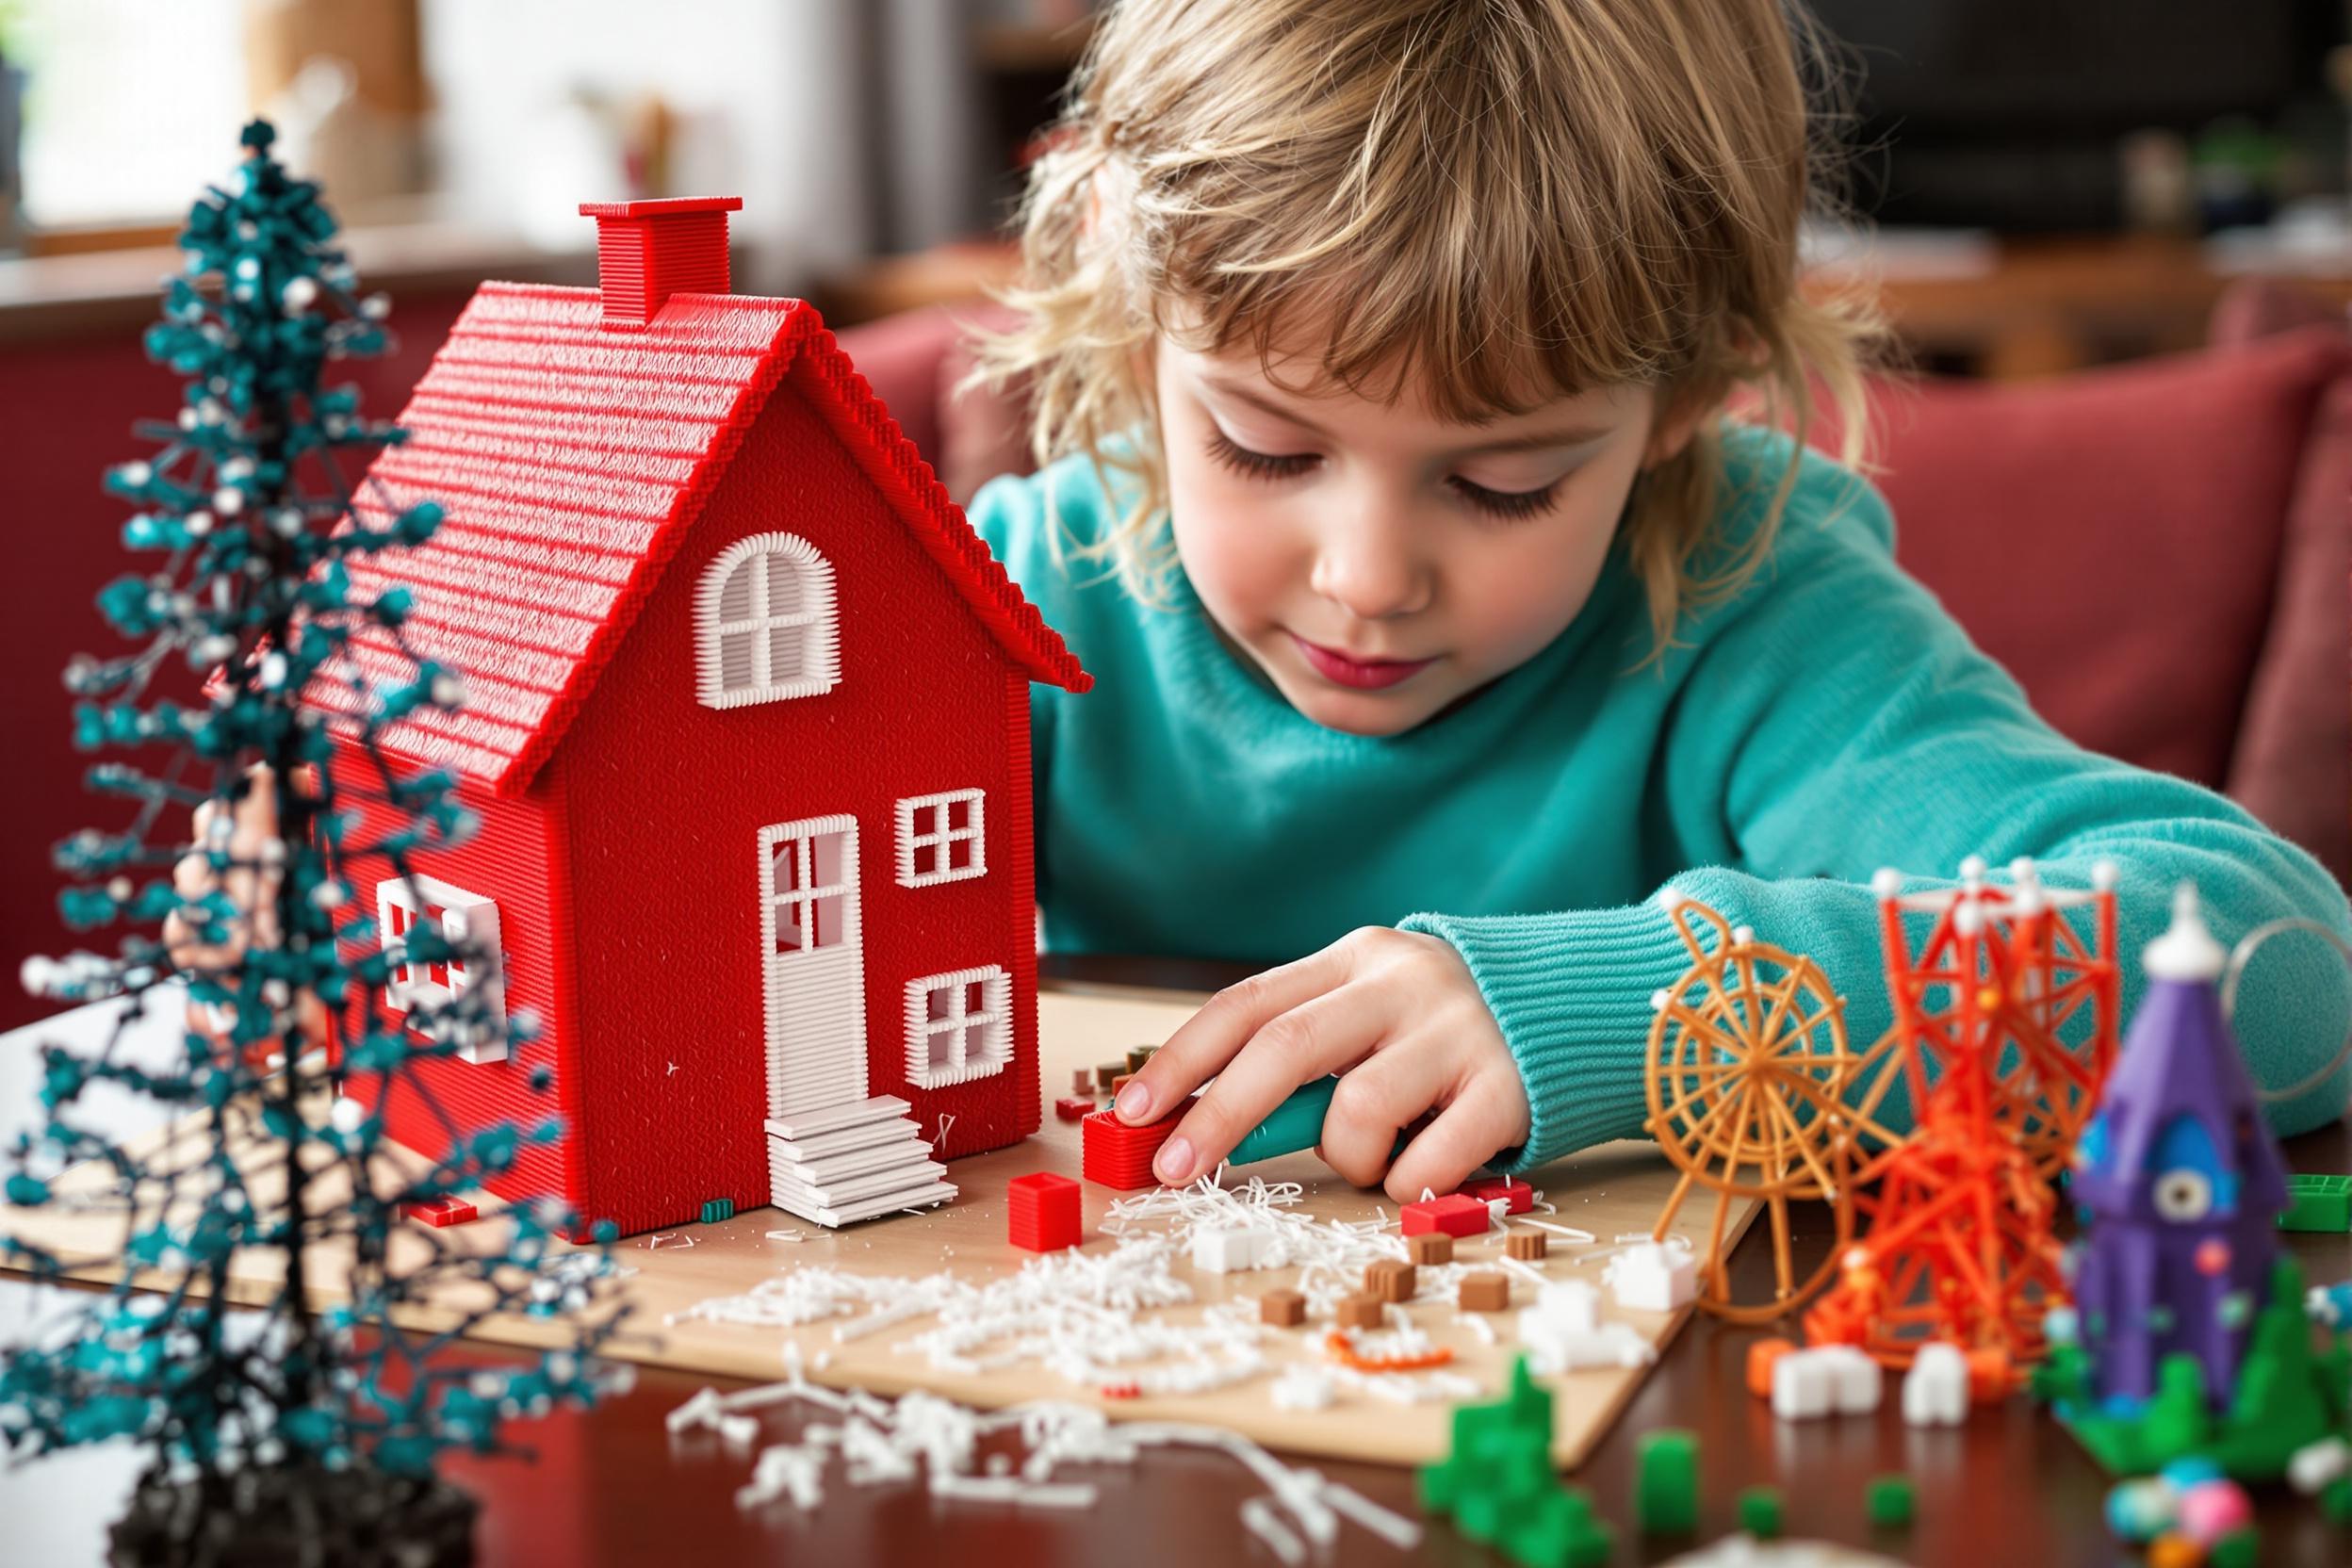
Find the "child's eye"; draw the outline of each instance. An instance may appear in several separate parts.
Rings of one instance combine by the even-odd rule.
[[[1312,466],[1317,460],[1311,454],[1272,455],[1258,452],[1240,447],[1212,425],[1207,444],[1208,454],[1219,464],[1245,477],[1268,480],[1293,477]]]
[[[1522,492],[1496,491],[1456,477],[1450,482],[1471,505],[1494,516],[1507,519],[1524,518],[1548,510],[1554,502],[1560,482],[1556,481],[1536,490]]]

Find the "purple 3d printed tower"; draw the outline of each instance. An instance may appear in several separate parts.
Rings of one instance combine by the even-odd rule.
[[[2148,985],[2105,1090],[2103,1104],[2079,1144],[2072,1190],[2087,1222],[2072,1288],[2097,1385],[2107,1400],[2139,1400],[2154,1394],[2157,1367],[2170,1354],[2187,1352],[2202,1364],[2209,1400],[2224,1403],[2233,1388],[2248,1329],[2264,1298],[2278,1250],[2275,1224],[2288,1201],[2283,1164],[2223,1012],[2216,985],[2226,955],[2200,920],[2193,886],[2184,883],[2175,896],[2172,927],[2144,951]]]

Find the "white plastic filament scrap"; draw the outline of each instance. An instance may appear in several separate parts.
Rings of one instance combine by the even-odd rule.
[[[759,1454],[750,1481],[737,1492],[738,1506],[746,1510],[782,1499],[806,1511],[820,1505],[828,1456],[838,1451],[849,1484],[869,1486],[914,1478],[920,1463],[931,1495],[1054,1508],[1091,1508],[1099,1495],[1094,1485],[1054,1480],[1056,1467],[1068,1463],[1133,1465],[1144,1447],[1179,1446],[1222,1449],[1256,1475],[1268,1492],[1243,1504],[1242,1523],[1287,1564],[1331,1545],[1345,1518],[1402,1550],[1419,1543],[1421,1527],[1314,1471],[1289,1468],[1246,1437],[1218,1429],[1172,1423],[1111,1423],[1099,1410],[1044,1400],[984,1413],[923,1392],[908,1393],[892,1404],[859,1390],[838,1391],[807,1383],[796,1355],[788,1354],[785,1381],[723,1395],[706,1388],[672,1412],[666,1421],[673,1434],[709,1429],[788,1400],[810,1404],[842,1418],[808,1424],[797,1442],[769,1446]],[[1027,1452],[1016,1474],[997,1462],[983,1473],[974,1464],[980,1439],[1005,1429],[1016,1429]]]

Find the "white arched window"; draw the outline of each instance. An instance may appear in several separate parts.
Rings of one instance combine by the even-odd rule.
[[[831,689],[839,679],[838,614],[832,566],[807,540],[786,533],[764,533],[742,539],[719,555],[706,569],[696,593],[697,694],[703,705],[720,709],[821,694]]]

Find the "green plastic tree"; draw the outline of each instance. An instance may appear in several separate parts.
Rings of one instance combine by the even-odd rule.
[[[99,606],[131,651],[72,663],[78,746],[133,755],[90,769],[93,792],[126,803],[126,828],[79,833],[57,847],[68,924],[120,932],[115,951],[27,964],[27,985],[61,1001],[122,1000],[114,1036],[91,1054],[43,1048],[45,1126],[16,1142],[5,1195],[28,1216],[0,1239],[0,1257],[41,1277],[111,1264],[126,1280],[0,1351],[0,1434],[22,1454],[127,1437],[151,1457],[117,1550],[169,1560],[234,1560],[220,1544],[292,1533],[337,1562],[462,1560],[472,1504],[432,1474],[445,1449],[498,1450],[508,1419],[594,1397],[614,1376],[593,1353],[612,1329],[606,1254],[560,1245],[573,1217],[547,1203],[519,1205],[463,1232],[436,1233],[402,1214],[495,1180],[554,1123],[455,1135],[437,1162],[395,1148],[375,1110],[394,1092],[430,1097],[416,1064],[533,1026],[506,1013],[495,983],[395,1011],[385,990],[400,965],[457,963],[482,976],[497,963],[424,923],[389,953],[352,891],[474,830],[450,776],[397,769],[382,737],[409,715],[463,700],[457,675],[410,653],[405,594],[356,595],[347,564],[424,543],[441,520],[436,505],[379,495],[381,528],[352,511],[352,479],[399,429],[362,417],[355,390],[320,384],[330,361],[383,351],[384,302],[361,297],[316,185],[289,178],[255,122],[235,181],[197,201],[180,237],[187,273],[170,283],[147,351],[186,379],[177,418],[139,429],[158,449],[107,473],[106,488],[134,506],[122,540],[155,564],[105,588]],[[560,1315],[576,1325],[567,1348],[486,1366],[444,1352],[492,1314]],[[97,1127],[85,1100],[100,1085],[152,1097],[178,1118],[167,1138],[121,1142]],[[176,1061],[141,1063],[124,1045],[141,1017],[187,1014]],[[200,706],[160,699],[150,688],[175,661],[210,677]],[[231,1308],[233,1265],[259,1254],[281,1282]],[[114,1239],[113,1251],[76,1252],[35,1221],[61,1217]],[[360,638],[398,653],[396,679],[363,678],[350,651]],[[430,1299],[443,1314],[428,1331],[412,1309]],[[263,787],[275,808],[239,810]]]

